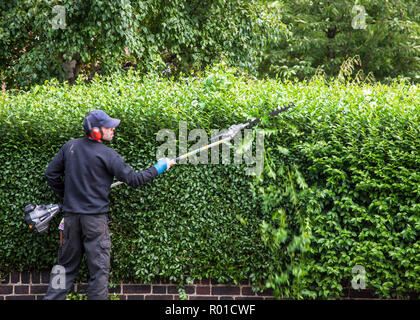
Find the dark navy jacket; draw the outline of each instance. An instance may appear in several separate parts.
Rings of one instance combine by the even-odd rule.
[[[100,142],[94,141],[86,137],[68,141],[61,148],[47,168],[45,175],[47,182],[54,192],[64,198],[63,205],[63,211],[71,213],[92,214],[105,213],[109,213],[109,199],[110,187],[115,176],[120,181],[124,182],[133,187],[137,187],[146,183],[152,180],[158,175],[158,171],[153,166],[142,171],[135,171],[125,163],[123,159],[116,151]]]

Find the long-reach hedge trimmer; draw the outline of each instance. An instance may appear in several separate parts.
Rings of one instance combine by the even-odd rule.
[[[25,216],[24,219],[32,231],[39,233],[46,231],[48,229],[50,221],[62,210],[62,204],[51,204],[47,205],[43,204],[39,205],[30,204],[25,207],[24,212]],[[258,118],[248,122],[230,126],[228,129],[211,138],[210,141],[215,141],[210,144],[189,152],[174,159],[176,163],[180,160],[187,158],[195,154],[200,152],[230,141],[242,130],[245,128],[250,127],[260,122],[262,118]],[[289,103],[288,105],[269,113],[268,116],[275,116],[295,106],[293,103]],[[119,181],[112,184],[110,188],[116,187],[124,182]]]

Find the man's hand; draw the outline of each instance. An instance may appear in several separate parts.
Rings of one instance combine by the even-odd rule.
[[[168,169],[175,164],[175,160],[172,160],[168,158],[162,158],[153,166],[157,169],[158,173],[159,174],[160,174]]]
[[[167,169],[171,168],[172,166],[176,164],[175,159],[172,159],[166,158],[167,162]]]

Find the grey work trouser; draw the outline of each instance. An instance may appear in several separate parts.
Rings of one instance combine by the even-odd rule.
[[[87,260],[90,278],[88,285],[88,292],[87,296],[89,300],[105,300],[109,299],[108,288],[108,282],[110,262],[110,251],[111,245],[108,225],[109,221],[109,214],[97,214],[93,215],[83,214],[75,214],[65,213],[64,220],[63,242],[59,249],[58,260],[58,264],[51,274],[49,286],[44,300],[64,300],[71,289],[74,281],[78,273],[83,254],[86,253]]]

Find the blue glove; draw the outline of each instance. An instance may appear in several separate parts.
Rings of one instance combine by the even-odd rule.
[[[160,159],[154,166],[157,169],[158,173],[159,174],[160,174],[166,170],[167,168],[167,159],[165,158]]]

